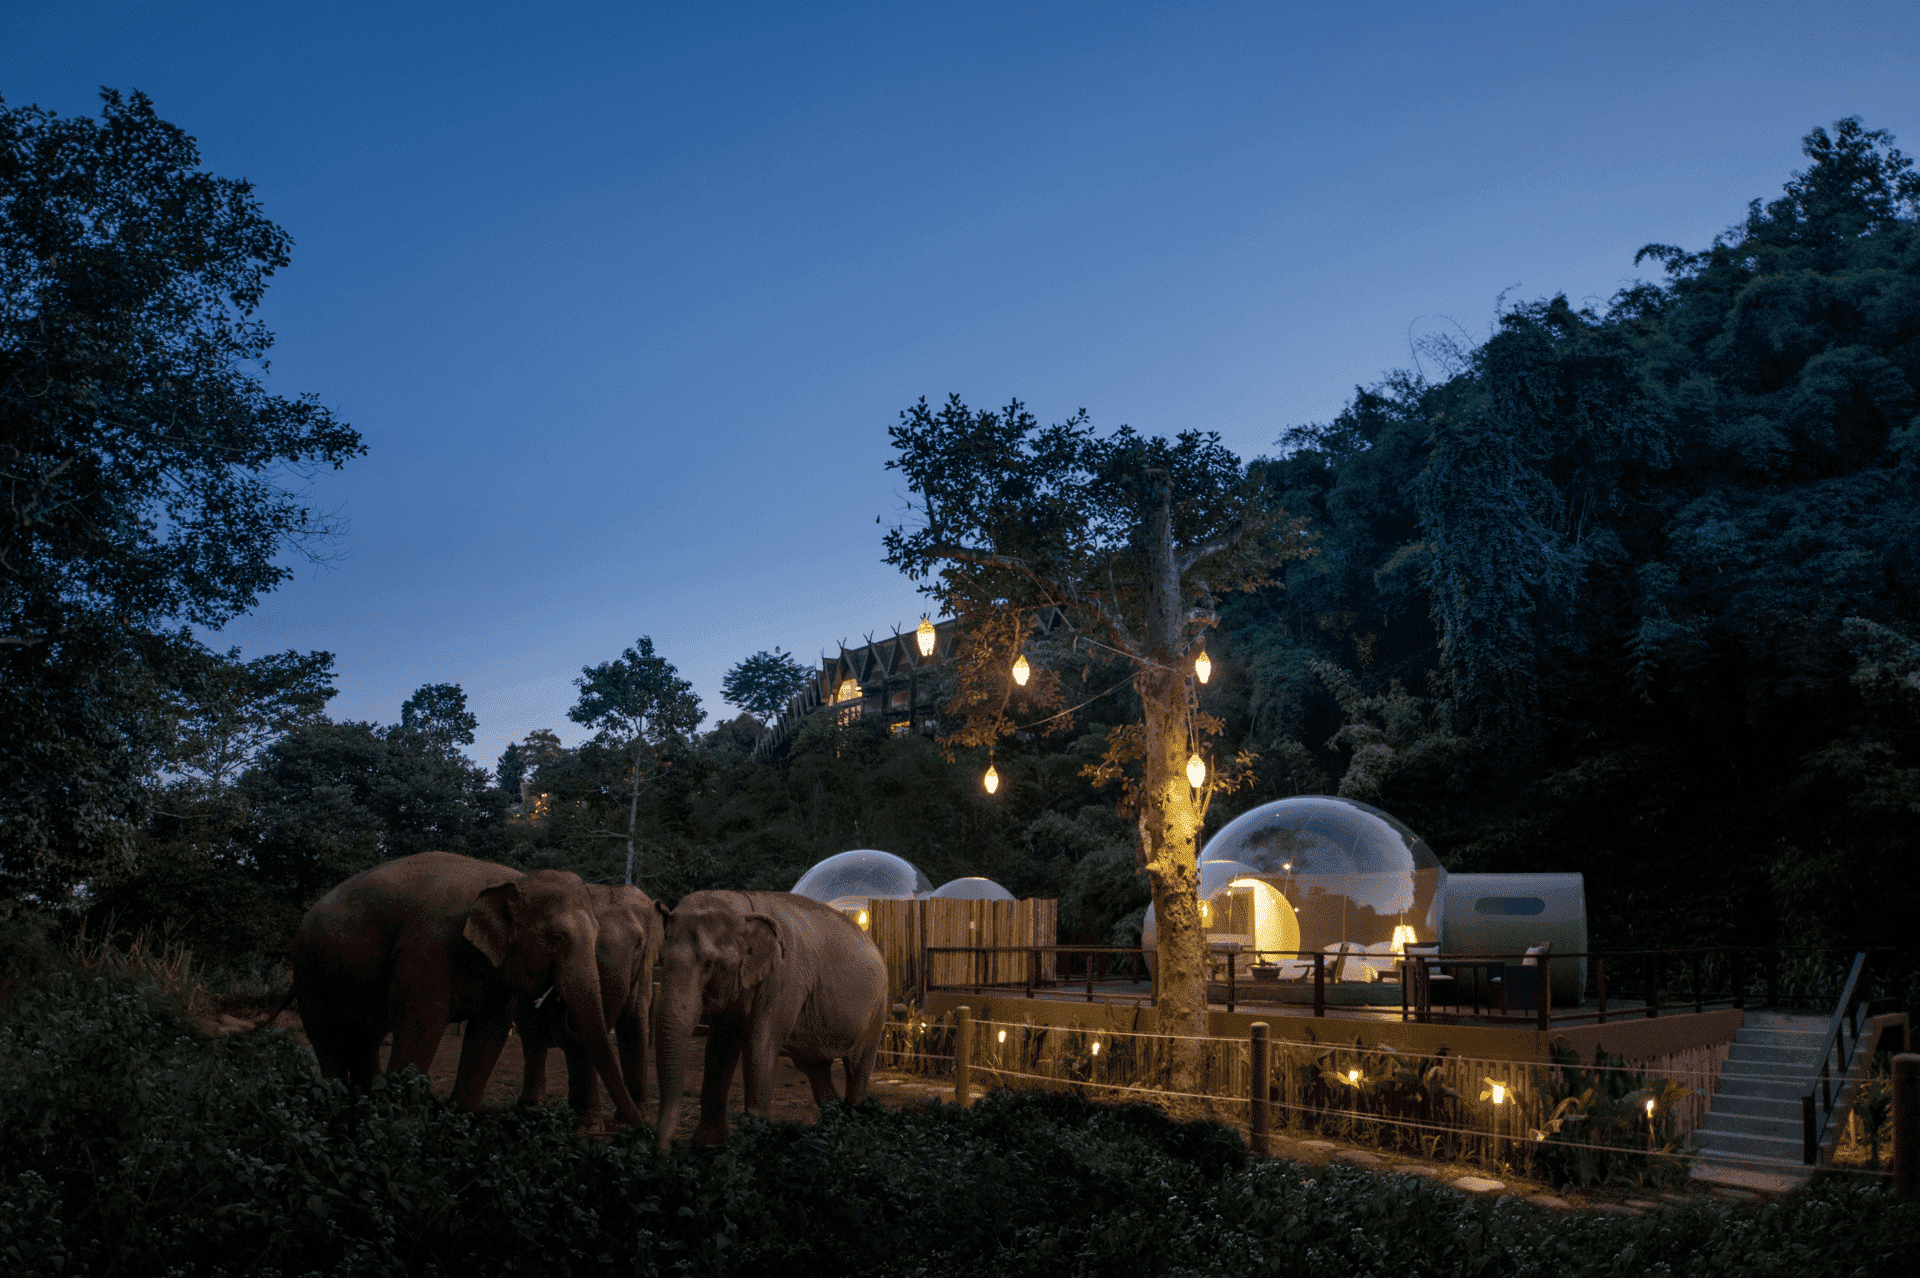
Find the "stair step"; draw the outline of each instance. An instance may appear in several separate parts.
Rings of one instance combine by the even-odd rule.
[[[1692,1134],[1697,1147],[1705,1157],[1717,1152],[1744,1157],[1761,1157],[1796,1163],[1802,1158],[1804,1148],[1800,1137],[1786,1138],[1747,1134],[1723,1130],[1718,1128],[1699,1128]]]
[[[1797,1113],[1790,1116],[1785,1114],[1746,1115],[1726,1113],[1716,1108],[1707,1121],[1712,1124],[1712,1130],[1744,1135],[1757,1135],[1799,1142],[1803,1135],[1802,1119]]]
[[[1773,1118],[1794,1122],[1800,1121],[1800,1108],[1797,1101],[1784,1098],[1733,1095],[1722,1091],[1716,1093],[1713,1099],[1711,1113],[1716,1116],[1723,1114],[1740,1117]]]
[[[1728,1062],[1777,1063],[1807,1068],[1816,1065],[1819,1059],[1818,1048],[1774,1044],[1736,1043],[1729,1053]]]
[[[1806,1083],[1765,1079],[1731,1078],[1723,1074],[1714,1094],[1713,1103],[1716,1107],[1722,1097],[1738,1097],[1744,1099],[1761,1099],[1789,1103],[1797,1107],[1806,1091]]]
[[[1735,1045],[1770,1045],[1802,1048],[1810,1052],[1817,1052],[1823,1044],[1825,1034],[1821,1031],[1747,1027],[1743,1026],[1735,1031],[1734,1041]]]

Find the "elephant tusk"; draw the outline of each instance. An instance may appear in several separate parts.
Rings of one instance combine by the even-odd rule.
[[[541,1009],[544,1003],[554,992],[557,986],[551,984],[549,989],[533,1002],[533,1007],[537,1010]]]

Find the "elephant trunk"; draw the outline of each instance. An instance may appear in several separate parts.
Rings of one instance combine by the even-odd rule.
[[[563,964],[557,974],[556,991],[566,1007],[569,1027],[586,1050],[595,1070],[601,1075],[618,1112],[632,1125],[643,1126],[645,1120],[629,1093],[617,1058],[609,1038],[593,944],[587,944],[582,952]]]
[[[660,1097],[658,1132],[660,1150],[668,1150],[683,1107],[683,1082],[686,1060],[702,1008],[701,992],[696,979],[671,980],[674,974],[669,968],[667,982],[662,988],[656,1035],[657,1074]]]

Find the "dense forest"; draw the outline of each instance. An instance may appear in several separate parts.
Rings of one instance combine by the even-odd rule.
[[[1293,792],[1339,793],[1382,806],[1416,828],[1452,869],[1583,871],[1598,948],[1716,943],[1867,943],[1903,940],[1920,900],[1912,872],[1920,778],[1920,180],[1887,136],[1850,119],[1806,137],[1807,168],[1703,249],[1648,245],[1635,261],[1657,274],[1593,309],[1557,296],[1504,307],[1484,342],[1426,343],[1415,367],[1359,390],[1334,421],[1284,429],[1252,472],[1313,533],[1313,553],[1223,606],[1203,708],[1226,724],[1221,750],[1257,755],[1250,784],[1214,803],[1207,825]],[[185,287],[164,307],[129,308],[114,294],[230,260],[229,304],[244,313],[286,250],[242,191],[194,186],[162,208],[217,222],[195,261],[125,258],[124,276],[69,277],[31,262],[117,259],[94,221],[74,246],[22,211],[58,203],[18,156],[56,170],[54,127],[28,112],[4,112],[12,140],[0,394],[9,442],[0,710],[9,783],[0,799],[6,896],[112,931],[167,931],[209,961],[268,966],[306,905],[335,881],[387,858],[432,847],[618,879],[630,854],[641,886],[668,900],[705,886],[786,887],[820,856],[862,845],[905,854],[934,879],[984,873],[1023,894],[1057,895],[1068,937],[1130,940],[1147,899],[1132,826],[1090,774],[1114,728],[1140,715],[1123,673],[1081,653],[1041,651],[1080,710],[999,745],[1000,792],[981,791],[983,756],[819,715],[775,758],[753,757],[761,722],[747,713],[709,728],[647,641],[631,652],[675,699],[620,711],[619,661],[584,671],[572,717],[597,733],[575,749],[536,731],[488,771],[464,756],[475,726],[458,687],[426,685],[386,725],[328,719],[333,662],[325,652],[245,659],[202,646],[180,624],[218,625],[282,578],[272,547],[327,532],[272,490],[208,491],[201,515],[244,519],[254,558],[220,549],[180,511],[140,556],[114,541],[152,476],[139,466],[66,466],[62,456],[131,457],[81,427],[96,401],[49,406],[37,386],[64,378],[142,387],[127,416],[195,408],[210,422],[259,424],[252,457],[338,465],[360,452],[358,437],[314,406],[222,380],[222,342],[260,341],[255,329],[209,324],[199,384],[141,367],[96,367],[103,316],[174,324],[206,300]],[[198,162],[138,98],[117,108],[122,131],[171,139],[181,173]],[[112,515],[62,522],[66,488]],[[153,362],[180,357],[137,333],[127,340]]]

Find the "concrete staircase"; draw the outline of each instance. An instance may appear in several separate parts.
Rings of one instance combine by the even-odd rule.
[[[1767,1192],[1781,1192],[1806,1183],[1815,1171],[1803,1162],[1802,1096],[1817,1079],[1819,1054],[1831,1019],[1825,1015],[1749,1011],[1725,1062],[1706,1119],[1691,1137],[1698,1152],[1691,1176],[1714,1183]],[[1847,1080],[1835,1078],[1837,1091]]]

